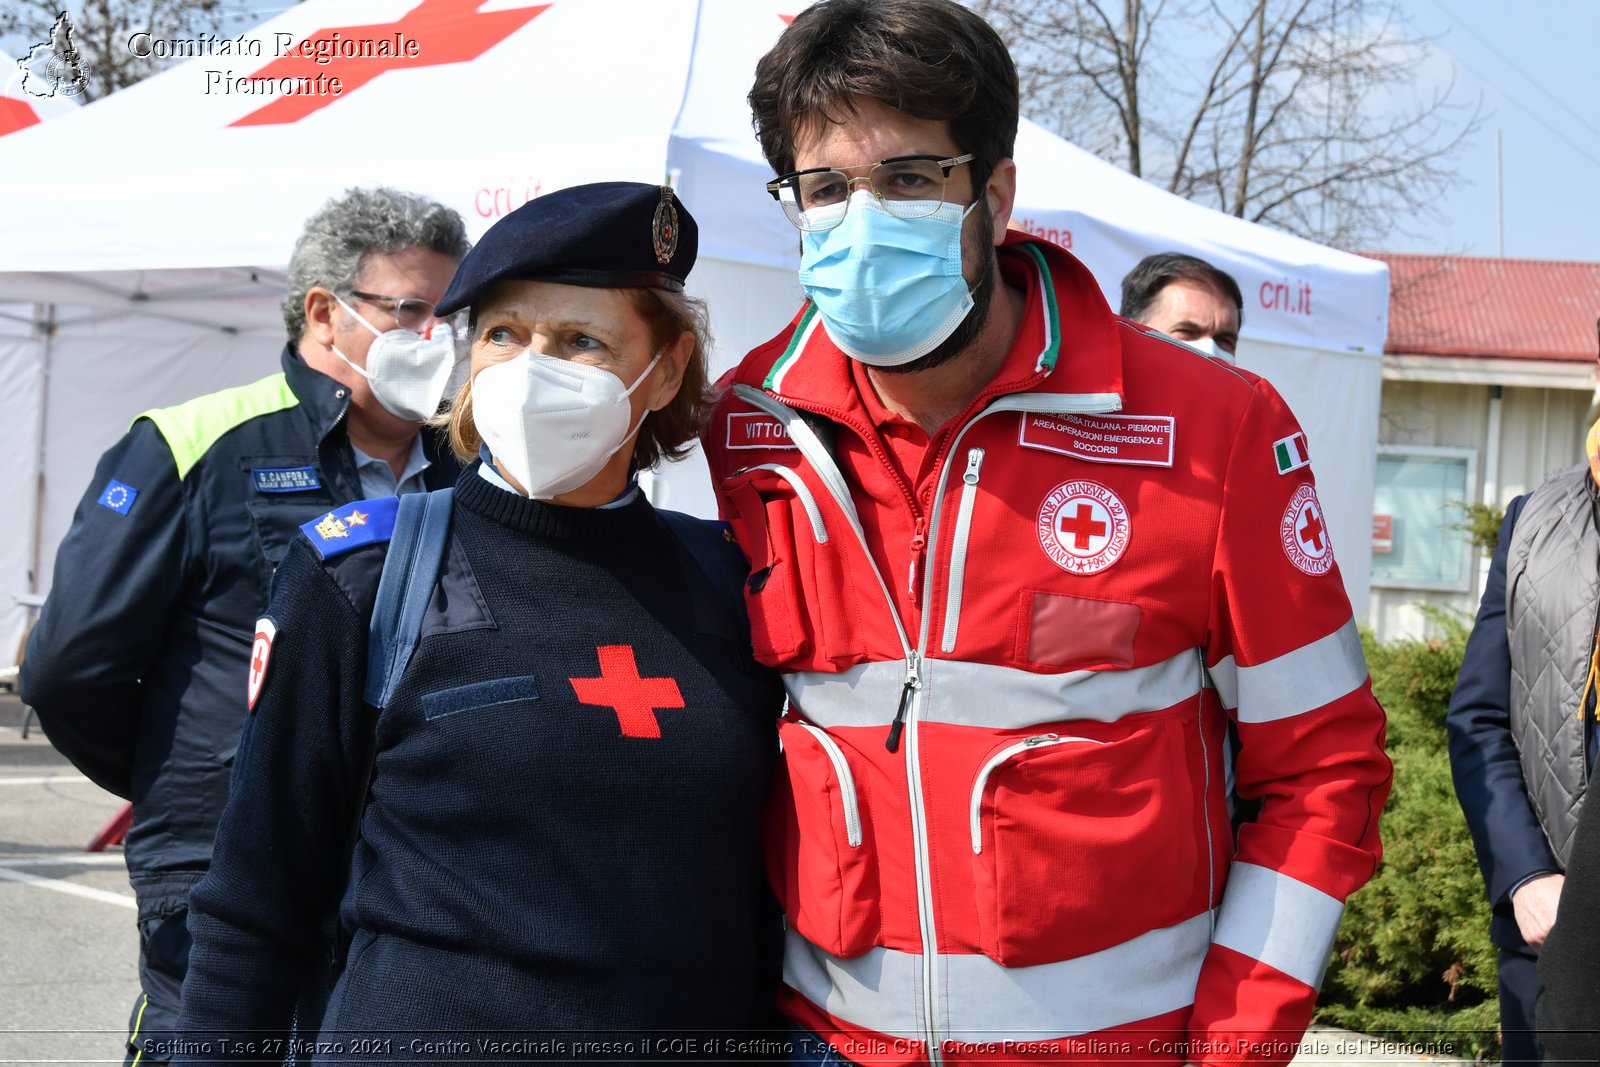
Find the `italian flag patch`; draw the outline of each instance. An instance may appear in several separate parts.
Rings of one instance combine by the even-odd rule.
[[[1273,449],[1278,474],[1283,475],[1307,466],[1310,462],[1307,447],[1306,439],[1303,433],[1296,433],[1274,442]]]

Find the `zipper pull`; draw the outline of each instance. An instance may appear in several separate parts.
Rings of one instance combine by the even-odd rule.
[[[921,686],[918,668],[919,654],[914,650],[908,653],[907,662],[907,673],[896,714],[892,721],[886,742],[886,749],[892,753],[897,752],[904,726],[906,713],[912,692]]]
[[[918,593],[918,578],[920,570],[922,555],[926,545],[926,521],[924,517],[918,517],[911,542],[912,553],[909,567],[908,582],[908,595],[914,605],[917,601]]]
[[[963,475],[963,481],[966,485],[977,486],[979,479],[979,473],[986,452],[981,448],[975,447],[969,450],[966,470]]]
[[[1045,733],[1047,734],[1034,735],[1024,738],[1023,743],[1029,747],[1034,747],[1049,742],[1059,740],[1059,735],[1052,733]]]

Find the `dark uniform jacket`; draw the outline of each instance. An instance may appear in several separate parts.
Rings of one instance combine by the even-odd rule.
[[[134,819],[126,841],[128,867],[139,902],[141,926],[181,913],[187,890],[209,864],[216,824],[227,798],[230,767],[244,715],[248,656],[256,622],[267,601],[269,578],[301,524],[363,494],[344,427],[350,390],[307,365],[291,347],[285,347],[279,374],[139,416],[123,439],[103,456],[57,554],[52,591],[29,641],[21,678],[22,696],[35,709],[51,742],[94,782],[134,802]],[[428,486],[452,485],[460,466],[424,430]]]

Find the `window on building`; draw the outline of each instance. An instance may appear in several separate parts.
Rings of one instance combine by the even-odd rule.
[[[1475,450],[1460,448],[1380,445],[1377,462],[1372,551],[1372,583],[1380,587],[1469,592],[1472,586],[1472,549],[1464,531],[1455,528],[1465,517],[1459,505],[1476,497]]]

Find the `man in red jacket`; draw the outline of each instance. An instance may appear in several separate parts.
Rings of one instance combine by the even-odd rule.
[[[827,0],[803,11],[758,67],[751,99],[778,209],[800,230],[806,304],[792,324],[730,374],[704,439],[725,514],[753,565],[746,592],[758,658],[783,670],[790,700],[769,830],[769,873],[789,916],[782,1006],[797,1028],[801,1061],[882,1065],[980,1062],[1287,1063],[1308,1020],[1345,898],[1371,876],[1379,856],[1377,820],[1391,781],[1383,731],[1297,423],[1269,383],[1112,316],[1088,270],[1060,248],[1006,230],[1016,187],[1017,74],[990,26],[950,0]],[[1229,772],[1238,795],[1260,806],[1235,835],[1229,820]]]

